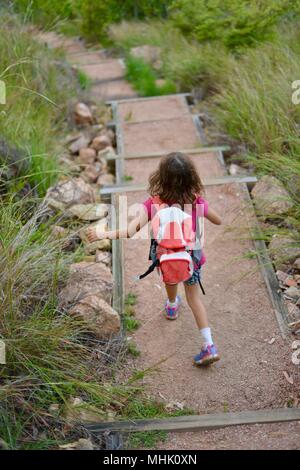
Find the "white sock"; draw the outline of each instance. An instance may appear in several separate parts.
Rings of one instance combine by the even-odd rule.
[[[211,332],[211,329],[209,327],[205,327],[205,328],[200,329],[200,333],[203,339],[204,345],[206,348],[208,345],[212,345],[213,343]]]
[[[172,308],[177,306],[177,296],[175,302],[170,302],[168,299],[168,306]]]

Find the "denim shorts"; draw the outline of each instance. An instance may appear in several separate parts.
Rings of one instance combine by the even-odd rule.
[[[189,285],[190,286],[198,283],[201,279],[201,272],[202,268],[200,265],[200,267],[194,270],[193,274],[188,280],[184,282],[185,285]]]

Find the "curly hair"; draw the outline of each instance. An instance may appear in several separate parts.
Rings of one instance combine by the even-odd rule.
[[[197,196],[201,196],[204,192],[204,188],[199,175],[191,159],[186,155],[180,152],[173,152],[162,158],[159,165],[158,169],[151,174],[149,180],[148,192],[152,197],[157,196],[162,202],[174,204],[178,204],[183,207],[186,204],[192,204]]]

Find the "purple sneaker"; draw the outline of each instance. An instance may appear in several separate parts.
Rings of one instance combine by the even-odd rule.
[[[194,358],[194,363],[199,366],[205,366],[213,363],[221,359],[220,358],[216,346],[212,344],[202,348],[199,354],[197,354]]]
[[[178,318],[178,312],[181,301],[180,295],[179,297],[177,294],[176,299],[176,306],[172,307],[169,306],[168,304],[169,304],[168,300],[166,301],[165,306],[166,318],[170,320],[174,320]]]

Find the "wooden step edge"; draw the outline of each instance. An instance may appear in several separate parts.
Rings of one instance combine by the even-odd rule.
[[[159,158],[164,156],[170,153],[170,151],[162,151],[158,152],[154,152],[143,154],[119,154],[115,156],[111,155],[106,160],[126,159],[130,159],[151,158]],[[228,146],[217,146],[207,147],[203,147],[188,149],[178,150],[179,152],[184,153],[189,155],[201,153],[210,153],[227,151],[231,148]],[[108,125],[116,125],[112,120]]]
[[[257,177],[253,176],[242,176],[238,177],[230,176],[223,176],[225,177],[209,178],[203,180],[203,186],[210,186],[227,184],[238,183],[240,184],[245,183],[253,183],[257,182]],[[122,184],[110,186],[105,186],[100,189],[100,195],[104,195],[122,193],[140,191],[145,191],[147,188],[147,184],[143,183],[138,184]]]
[[[161,95],[157,96],[145,97],[141,97],[125,99],[117,100],[117,102],[118,104],[121,103],[125,102],[142,101],[148,101],[162,99],[162,100],[167,98],[174,97],[181,97],[179,96],[186,97],[192,97],[192,94],[190,93],[179,93],[177,94]],[[110,105],[114,102],[116,101],[116,100],[109,100],[105,103],[109,105]]]
[[[85,427],[89,432],[96,433],[101,433],[107,431],[132,432],[160,431],[175,432],[185,432],[207,430],[222,428],[232,426],[277,423],[300,421],[300,408],[281,408],[279,409],[268,409],[249,411],[210,414],[181,416],[161,419],[150,419],[100,423],[87,425]]]

